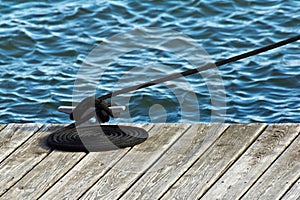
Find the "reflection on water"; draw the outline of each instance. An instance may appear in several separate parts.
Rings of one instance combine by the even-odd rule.
[[[300,33],[300,2],[291,0],[279,2],[275,1],[182,1],[149,2],[131,1],[75,1],[66,0],[53,3],[27,1],[21,4],[3,0],[0,4],[0,79],[1,110],[0,123],[19,122],[70,123],[69,117],[56,111],[58,105],[71,105],[74,83],[78,70],[90,51],[102,42],[109,42],[109,38],[116,34],[123,33],[137,27],[156,27],[170,29],[189,36],[207,51],[213,60],[222,59],[296,35]],[[265,122],[269,123],[282,122],[300,122],[300,71],[300,41],[235,63],[220,67],[219,71],[224,83],[226,94],[226,122]],[[193,67],[187,62],[167,52],[150,49],[130,52],[114,61],[99,84],[98,95],[110,92],[115,86],[119,76],[136,66],[149,70],[145,79],[155,78],[159,73],[161,77],[172,72],[168,68],[178,71]],[[158,86],[131,93],[129,108],[132,119],[136,122],[147,122],[165,119],[169,122],[178,122],[182,117],[180,113],[182,107],[168,86],[163,84]],[[211,122],[211,112],[219,108],[212,106],[209,90],[202,76],[196,73],[186,79],[197,97],[197,102],[186,93],[185,104],[199,105],[200,112],[198,121]],[[176,89],[182,89],[181,79],[169,84]],[[136,78],[126,83],[132,86],[145,78]],[[135,71],[135,76],[140,77],[145,76],[145,70]],[[184,114],[194,119],[195,112],[191,110]]]

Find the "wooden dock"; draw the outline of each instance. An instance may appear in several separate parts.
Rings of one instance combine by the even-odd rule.
[[[139,126],[149,131],[149,137],[145,142],[134,147],[110,151],[86,153],[77,152],[63,152],[49,149],[45,144],[45,136],[65,125],[19,124],[0,125],[0,199],[73,199],[161,199],[165,200],[176,199],[205,199],[209,200],[218,199],[252,199],[272,200],[276,199],[293,200],[300,199],[300,124],[236,124],[232,125],[224,124],[147,124],[143,125],[131,124],[133,126]]]

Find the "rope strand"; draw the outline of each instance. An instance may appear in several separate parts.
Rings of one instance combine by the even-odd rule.
[[[280,47],[290,43],[292,43],[300,39],[300,35],[293,37],[273,44],[260,48],[229,58],[205,65],[198,68],[188,70],[183,72],[171,74],[171,75],[161,78],[147,82],[133,86],[121,89],[102,96],[97,99],[103,100],[122,94],[148,87],[162,83],[168,81],[176,79],[183,76],[187,76],[216,67],[217,67],[233,62],[249,57]]]

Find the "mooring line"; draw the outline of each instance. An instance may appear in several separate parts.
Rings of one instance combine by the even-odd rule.
[[[150,81],[143,83],[118,90],[102,96],[97,99],[103,100],[122,94],[148,87],[155,85],[172,80],[179,78],[183,76],[187,76],[203,71],[213,68],[217,67],[233,62],[253,56],[273,49],[283,46],[287,44],[292,43],[300,39],[300,35],[287,39],[267,46],[265,46],[257,49],[226,59],[218,61],[214,63],[210,63],[200,67],[193,69],[188,70],[183,72],[177,73],[172,74],[165,77]]]

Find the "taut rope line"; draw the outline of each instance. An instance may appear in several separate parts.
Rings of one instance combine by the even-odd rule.
[[[102,96],[97,99],[102,100],[104,100],[118,95],[123,94],[140,89],[148,87],[179,78],[179,77],[186,76],[194,74],[198,72],[204,71],[212,68],[217,67],[233,62],[249,57],[268,51],[285,45],[291,43],[292,43],[300,39],[300,35],[287,39],[267,46],[265,46],[257,49],[226,59],[218,61],[214,63],[210,63],[204,66],[178,73],[175,73],[165,77],[154,80],[140,84],[133,86],[121,89]]]

